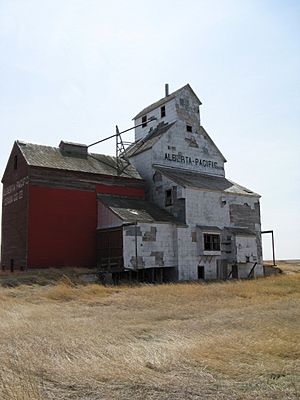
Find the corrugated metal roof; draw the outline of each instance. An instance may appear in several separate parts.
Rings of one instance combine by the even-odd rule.
[[[175,123],[176,122],[174,122],[170,124],[168,123],[163,123],[159,124],[156,128],[152,130],[143,138],[134,143],[126,149],[126,156],[129,157],[136,155],[151,148],[158,141],[162,135],[170,129]]]
[[[177,219],[166,211],[158,207],[157,205],[141,199],[134,199],[125,197],[113,196],[98,195],[97,198],[106,206],[111,210],[126,223],[135,222],[146,222],[150,223],[155,222],[164,222],[173,223],[179,225],[183,225]]]
[[[155,169],[160,172],[168,178],[181,186],[186,187],[192,187],[201,189],[222,191],[227,193],[257,196],[261,197],[256,193],[240,185],[229,180],[224,177],[221,177],[203,174],[197,172],[175,169],[156,166],[155,165]]]
[[[90,153],[85,157],[66,155],[65,156],[59,148],[16,141],[29,166],[34,166],[48,168],[65,170],[89,173],[99,174],[113,176],[117,176],[116,163],[116,158],[108,155]],[[129,165],[120,176],[133,178],[142,179],[137,171],[133,166]]]
[[[166,96],[155,102],[145,108],[134,117],[133,120],[134,120],[142,116],[147,114],[153,110],[161,106],[171,100],[175,98],[180,91],[185,88],[188,88],[196,98],[200,105],[202,104],[198,97],[193,90],[189,84],[186,84],[186,85],[173,92],[167,96]]]

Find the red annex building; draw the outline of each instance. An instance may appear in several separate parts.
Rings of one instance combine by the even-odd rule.
[[[116,158],[105,155],[88,153],[86,145],[72,143],[61,141],[59,148],[26,143],[17,140],[14,145],[2,179],[3,187],[3,196],[1,264],[2,269],[20,269],[57,266],[96,267],[97,194],[109,194],[138,199],[144,199],[144,181],[132,166],[128,165],[120,176],[117,172]]]

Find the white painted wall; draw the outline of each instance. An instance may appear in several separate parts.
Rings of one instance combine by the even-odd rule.
[[[236,242],[235,240],[236,245],[237,261],[239,263],[245,263],[249,262],[253,263],[257,261],[257,255],[256,238],[251,236],[236,236]]]
[[[176,226],[168,223],[138,223],[137,226],[138,232],[142,232],[137,236],[131,234],[130,236],[126,234],[126,228],[123,229],[124,266],[128,269],[134,269],[136,241],[137,238],[137,253],[140,266],[144,268],[163,267],[176,267],[177,263],[176,236]],[[144,240],[147,233],[151,232],[151,228],[155,228],[156,230],[155,240],[151,241]],[[162,252],[162,262],[160,266],[155,256],[155,252]]]
[[[260,233],[260,220],[252,227],[244,226],[256,231],[257,237],[237,238],[235,243],[239,248],[234,250],[234,254],[226,255],[225,251],[215,253],[203,251],[203,232],[196,226],[216,226],[222,230],[226,227],[235,227],[231,215],[230,205],[248,205],[252,211],[259,200],[257,196],[249,195],[241,195],[220,191],[206,190],[180,186],[163,175],[158,180],[154,179],[155,167],[167,167],[175,169],[177,173],[191,171],[214,176],[225,176],[224,163],[224,158],[200,124],[199,103],[189,89],[183,88],[175,98],[166,104],[166,116],[164,122],[176,122],[150,149],[131,158],[131,162],[137,169],[146,182],[148,187],[147,198],[174,215],[174,207],[166,207],[165,202],[165,191],[175,186],[177,187],[177,197],[185,199],[186,213],[186,227],[177,227],[173,246],[177,246],[178,276],[179,280],[187,280],[198,279],[198,265],[205,266],[205,279],[217,279],[217,260],[229,260],[236,254],[241,276],[246,277],[257,259],[256,275],[262,275],[262,260],[257,251],[257,243]],[[136,139],[140,138],[148,132],[151,125],[155,127],[160,121],[160,106],[148,114],[156,116],[158,120],[145,128],[136,128]],[[166,248],[172,245],[166,235],[162,235]],[[150,247],[146,246],[141,251],[150,252],[154,244],[148,243]],[[198,231],[196,243],[192,238],[195,231]],[[192,127],[192,132],[188,132],[186,128],[187,123]],[[134,122],[141,123],[141,117]],[[249,252],[249,262],[245,262]],[[150,260],[145,264],[150,265],[152,261]]]
[[[220,155],[216,147],[212,145],[210,141],[204,136],[206,136],[203,130],[199,128],[192,133],[186,131],[186,123],[183,121],[177,121],[153,147],[153,164],[168,167],[212,175],[219,176],[224,176],[224,161]],[[198,146],[198,147],[191,146],[191,143]]]
[[[198,264],[197,247],[197,243],[192,241],[192,229],[189,227],[185,228],[183,227],[178,228],[178,242],[177,240],[178,248],[178,280],[193,280],[197,279],[197,268]]]
[[[154,129],[158,124],[162,122],[167,123],[171,123],[177,120],[176,104],[175,99],[168,101],[164,104],[166,113],[165,117],[161,118],[161,106],[151,111],[147,115],[147,121],[152,117],[156,117],[156,121],[148,122],[146,127],[139,126],[135,128],[135,142],[148,134],[151,127]],[[135,126],[142,124],[142,116],[134,121]]]

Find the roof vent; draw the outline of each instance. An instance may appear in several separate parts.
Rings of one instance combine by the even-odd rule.
[[[87,149],[88,149],[87,145],[83,144],[61,141],[59,145],[60,150],[63,155],[66,156],[85,158],[86,158],[88,153]]]

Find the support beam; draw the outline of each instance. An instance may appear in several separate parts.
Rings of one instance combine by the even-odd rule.
[[[261,234],[267,234],[271,233],[272,243],[272,248],[273,262],[273,266],[276,266],[275,255],[275,251],[274,238],[274,234],[273,230],[268,230],[266,231],[261,231]]]

